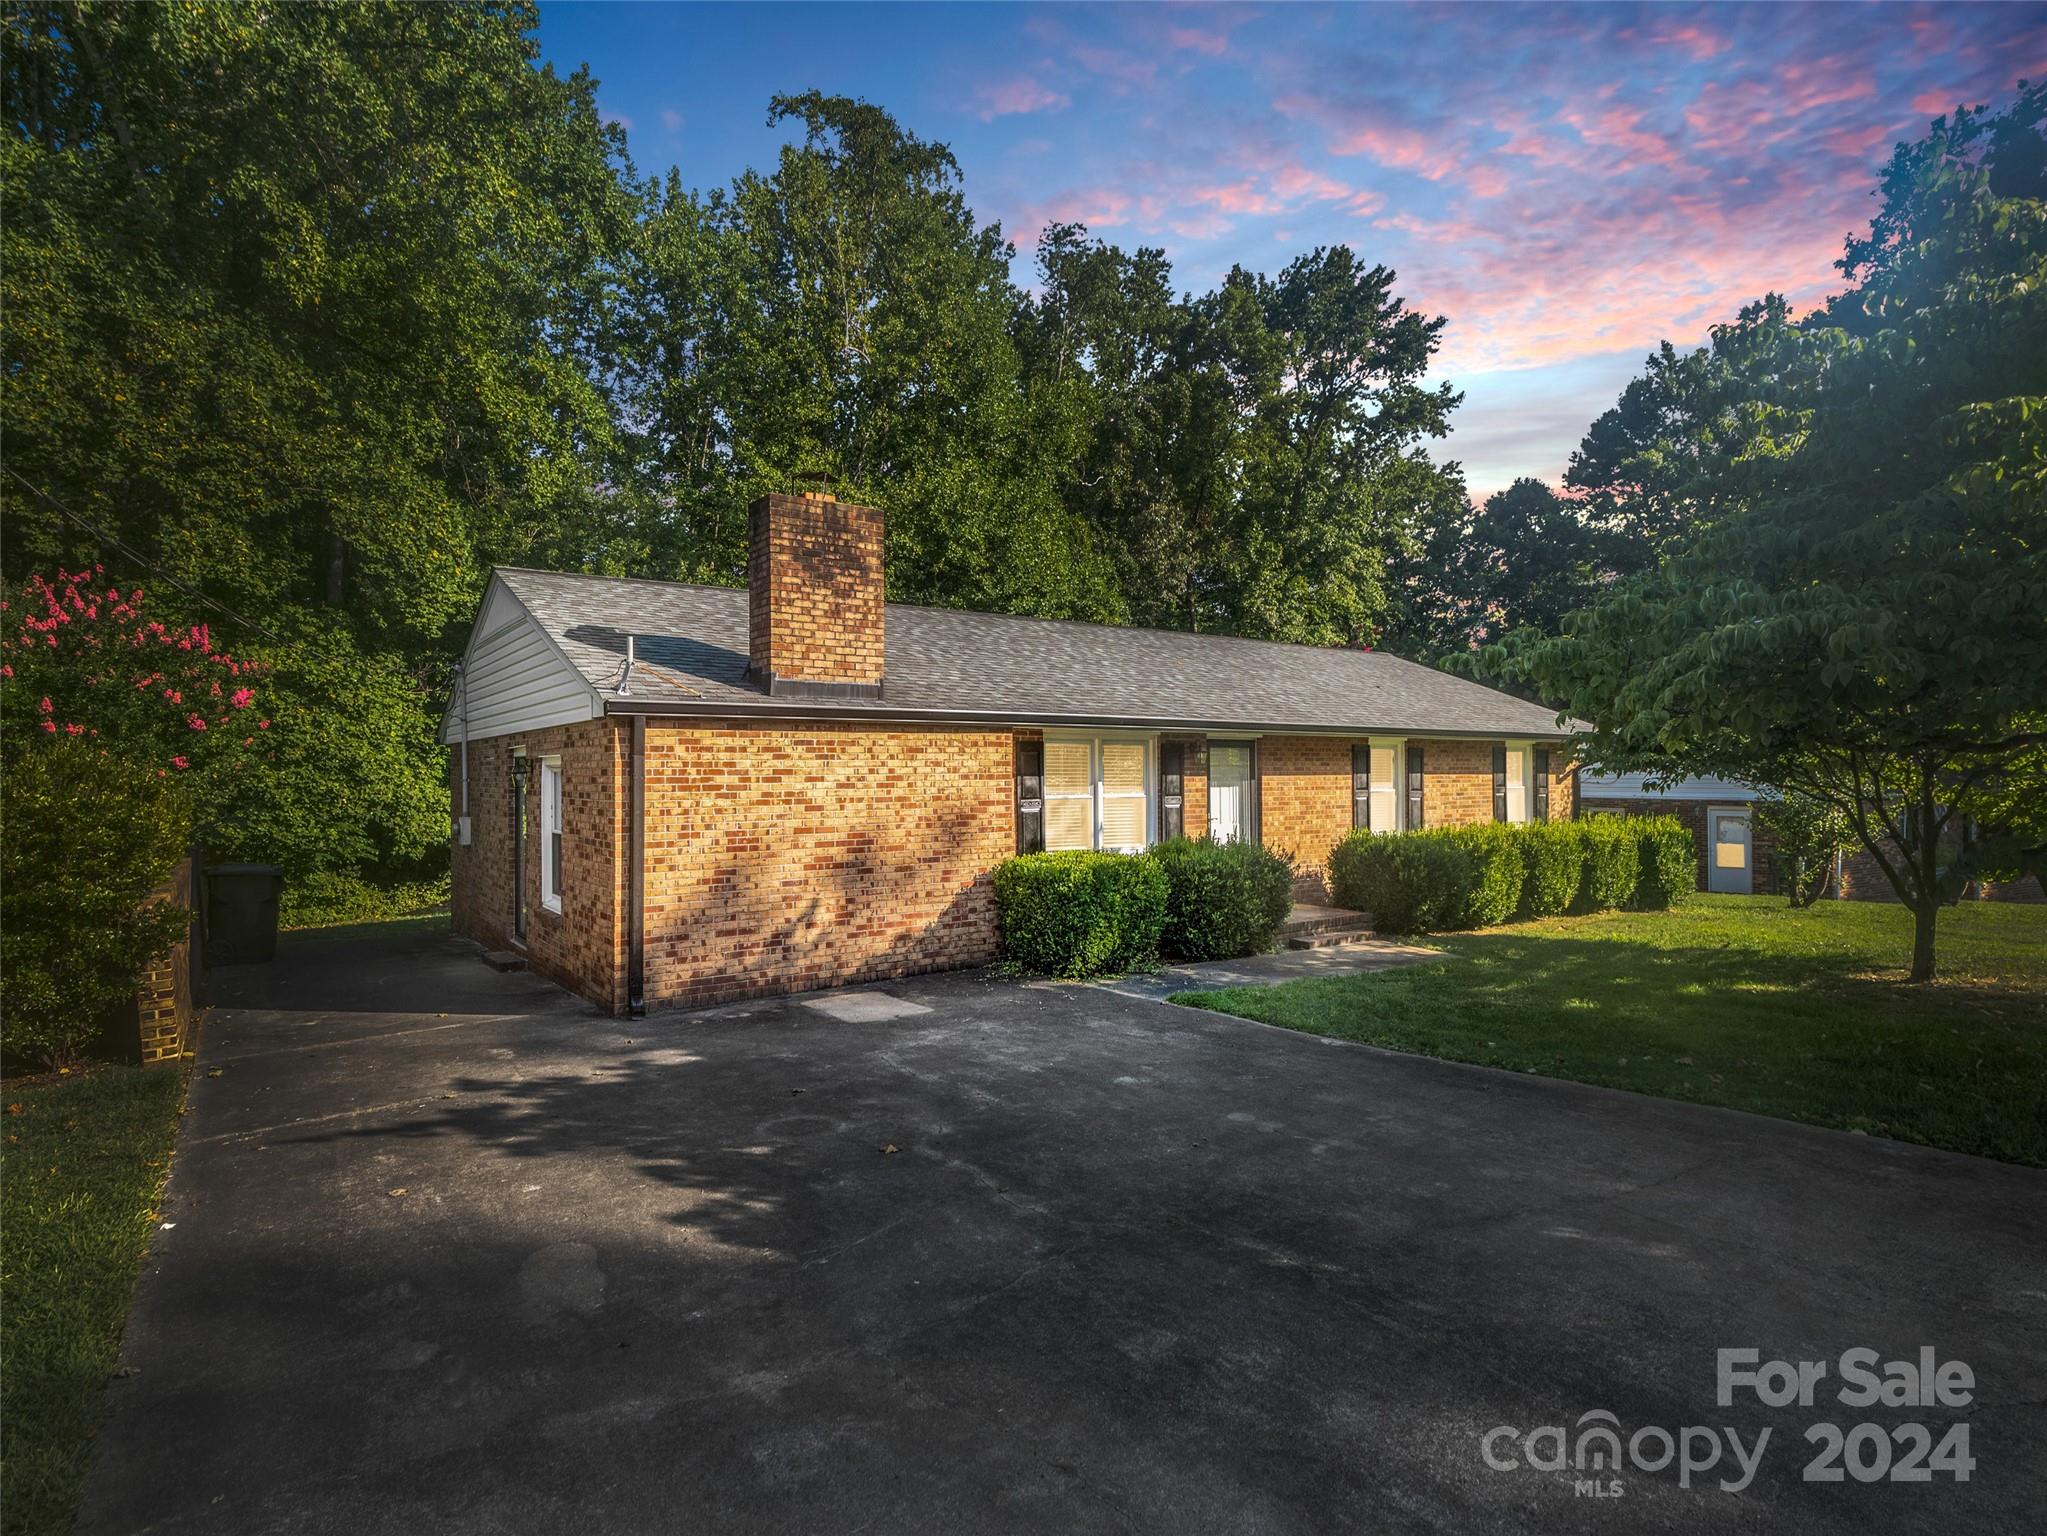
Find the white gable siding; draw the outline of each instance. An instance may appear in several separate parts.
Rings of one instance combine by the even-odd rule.
[[[1649,789],[1647,782],[1651,775],[1644,773],[1609,774],[1589,769],[1580,780],[1580,798],[1587,800],[1647,797],[1673,800],[1742,803],[1764,798],[1754,787],[1716,777],[1693,777],[1680,780],[1661,790]]]
[[[471,741],[590,719],[602,713],[602,701],[584,677],[562,654],[520,602],[499,582],[494,580],[472,634],[461,681],[443,723],[442,740],[450,745],[461,740],[465,729]]]

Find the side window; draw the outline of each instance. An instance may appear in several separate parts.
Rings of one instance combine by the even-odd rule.
[[[550,757],[541,759],[541,898],[543,907],[558,914],[562,909],[561,899],[563,870],[562,853],[562,791],[560,758]]]
[[[1409,745],[1406,749],[1406,801],[1407,805],[1406,826],[1410,831],[1425,827],[1424,806],[1424,749],[1418,745]]]

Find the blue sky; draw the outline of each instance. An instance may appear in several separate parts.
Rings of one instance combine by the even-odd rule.
[[[541,49],[561,69],[589,64],[642,172],[677,168],[687,186],[710,187],[772,160],[784,135],[764,124],[770,95],[814,87],[883,104],[912,131],[953,147],[972,206],[1019,244],[1018,280],[1030,278],[1030,243],[1048,220],[1077,219],[1116,244],[1163,246],[1184,289],[1207,289],[1234,263],[1272,272],[1315,244],[1343,243],[1394,268],[1412,305],[1450,318],[1439,370],[1468,396],[1441,456],[1459,458],[1479,495],[1524,474],[1555,480],[1583,432],[1663,337],[1687,344],[1768,288],[1809,304],[1833,290],[1842,238],[1868,221],[1875,172],[1891,146],[1958,102],[2002,101],[2017,80],[2047,74],[2047,4],[1832,6],[685,5],[553,1],[542,6]]]

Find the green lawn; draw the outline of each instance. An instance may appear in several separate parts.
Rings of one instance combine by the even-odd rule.
[[[1938,982],[1916,986],[1902,982],[1911,947],[1910,916],[1892,904],[1827,902],[1794,912],[1779,898],[1699,896],[1672,911],[1555,918],[1434,940],[1455,960],[1381,973],[1183,994],[1174,999],[1273,1024],[1396,1049],[1768,1114],[2032,1164],[2047,1164],[2047,907],[1975,903],[1941,912]]]
[[[9,1536],[59,1536],[70,1529],[137,1275],[156,1216],[184,1094],[183,1073],[173,1068],[109,1068],[75,1078],[0,1085],[5,1112],[0,1140],[0,1419],[5,1422],[4,1523]]]

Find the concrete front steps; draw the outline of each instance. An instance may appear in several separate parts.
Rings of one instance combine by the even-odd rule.
[[[1342,908],[1297,902],[1279,934],[1287,948],[1298,950],[1334,948],[1374,937],[1370,915]]]

